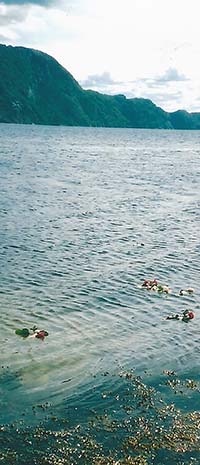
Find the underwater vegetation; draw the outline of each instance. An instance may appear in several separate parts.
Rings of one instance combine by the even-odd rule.
[[[121,379],[121,388],[102,392],[96,387],[97,408],[77,409],[72,407],[66,408],[66,416],[62,418],[50,415],[36,427],[26,427],[24,423],[0,426],[0,441],[1,445],[0,462],[6,465],[106,465],[163,465],[167,464],[186,465],[198,465],[200,456],[200,411],[187,411],[177,408],[174,403],[167,404],[156,389],[144,383],[142,378],[137,376],[133,370],[120,372],[116,375],[105,374],[104,376],[114,376],[117,380]],[[184,395],[192,391],[199,393],[199,384],[194,380],[179,380],[174,371],[163,370],[163,384],[166,388]]]

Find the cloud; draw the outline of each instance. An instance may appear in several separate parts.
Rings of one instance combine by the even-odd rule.
[[[4,0],[2,1],[0,0],[0,26],[11,26],[16,24],[21,23],[26,20],[26,19],[29,14],[29,19],[38,17],[39,20],[42,15],[41,8],[47,15],[47,11],[60,11],[66,14],[62,16],[67,16],[72,14],[72,0]],[[73,6],[75,6],[78,0],[74,0]],[[22,34],[23,36],[23,29]]]
[[[99,74],[89,75],[86,80],[82,81],[81,84],[83,87],[92,88],[96,87],[100,88],[108,86],[112,86],[119,83],[113,80],[109,72],[106,71],[101,74]]]
[[[0,33],[0,43],[7,43],[7,42],[9,39],[9,37],[5,35]]]
[[[52,5],[54,2],[55,4],[54,0],[3,0],[3,4],[8,6],[13,5],[39,5],[43,7],[47,7]]]
[[[143,95],[145,99],[146,98],[151,99],[154,103],[159,104],[163,104],[165,105],[170,103],[174,101],[181,101],[181,100],[183,96],[181,91],[177,91],[171,92],[165,94],[161,92],[152,92],[147,90]]]
[[[61,8],[62,10],[63,5],[62,0],[4,0],[2,1],[0,0],[0,26],[10,26],[14,25],[18,23],[22,23],[27,17],[30,11],[33,18],[34,13],[40,18],[41,13],[37,11],[39,8],[48,9],[50,10],[51,7]],[[65,3],[65,9],[67,13],[67,8]],[[70,5],[70,3],[67,4]]]
[[[147,86],[141,85],[139,83],[135,87],[128,89],[124,92],[127,98],[142,98],[149,99],[158,106],[162,108],[166,111],[172,111],[175,109],[179,108],[183,99],[183,92],[178,89],[169,89],[167,88],[165,92],[160,88],[151,89]]]
[[[143,97],[152,100],[156,104],[162,107],[167,111],[172,111],[175,106],[178,107],[184,99],[187,93],[188,89],[188,84],[186,87],[185,81],[191,82],[185,75],[180,73],[176,68],[170,67],[163,73],[152,77],[139,78],[134,81],[128,81],[127,91],[124,92],[128,98],[139,97]]]
[[[80,82],[83,87],[95,89],[100,91],[103,90],[113,94],[118,86],[122,85],[123,88],[127,86],[129,88],[134,85],[135,88],[141,87],[146,89],[147,88],[157,89],[164,86],[164,85],[169,87],[175,83],[181,83],[189,80],[185,75],[180,73],[176,68],[168,68],[165,73],[154,77],[141,78],[131,81],[130,80],[125,82],[115,80],[111,77],[110,73],[106,71],[101,74],[93,74],[89,75],[86,79]]]
[[[19,9],[19,7],[15,6],[6,7],[2,4],[0,4],[0,25],[3,26],[7,26],[10,24],[14,24],[18,23],[23,22],[27,15],[28,11],[28,6],[24,6],[24,7]]]
[[[171,67],[162,75],[155,79],[156,81],[162,83],[178,81],[185,81],[189,79],[183,74],[180,74],[176,68],[173,68]]]
[[[170,67],[166,70],[164,74],[160,75],[150,78],[143,78],[139,80],[142,84],[142,82],[147,85],[151,88],[157,88],[161,86],[168,86],[175,83],[180,83],[190,80],[183,74],[179,73],[179,71],[175,68]]]

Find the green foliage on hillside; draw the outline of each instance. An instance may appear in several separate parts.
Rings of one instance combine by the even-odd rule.
[[[79,85],[68,72],[53,59],[46,54],[21,47],[12,47],[0,46],[0,67],[1,71],[0,98],[0,122],[6,122],[27,123],[50,124],[66,124],[73,125],[88,124],[87,118],[80,105],[77,97],[82,91]]]
[[[195,129],[195,123],[191,114],[183,110],[179,110],[170,114],[170,118],[174,129]]]
[[[56,125],[85,126],[151,128],[173,128],[194,129],[200,127],[200,118],[198,113],[191,114],[181,111],[170,114],[158,107],[149,100],[136,98],[128,99],[122,95],[110,96],[89,90],[83,90],[73,76],[60,65],[55,59],[44,53],[23,47],[16,47],[0,45],[0,122],[17,123],[28,123]]]
[[[196,112],[192,113],[191,114],[193,120],[195,130],[196,129],[200,130],[200,113]]]
[[[129,99],[125,99],[117,97],[114,98],[117,99],[119,107],[122,113],[127,117],[129,122],[128,126],[138,128],[163,128],[168,129],[172,128],[172,126],[168,114],[163,110],[155,105],[151,100],[139,98]]]

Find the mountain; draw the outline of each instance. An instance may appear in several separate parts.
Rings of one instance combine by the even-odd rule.
[[[140,98],[128,99],[123,95],[110,96],[89,90],[84,90],[67,70],[62,67],[54,58],[42,52],[28,48],[0,45],[0,123],[29,123],[55,125],[111,127],[181,129],[200,129],[200,113],[189,113],[182,111],[168,113],[158,107],[150,100]]]
[[[170,114],[171,121],[174,128],[177,129],[195,129],[195,123],[191,114],[186,111],[182,110],[178,110]]]
[[[172,124],[175,129],[200,129],[200,113],[189,113],[183,110],[178,110],[178,111],[171,113],[170,116]]]

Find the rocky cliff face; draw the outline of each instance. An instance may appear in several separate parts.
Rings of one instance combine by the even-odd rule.
[[[0,122],[17,123],[53,124],[58,125],[116,127],[155,128],[173,128],[194,129],[200,127],[200,118],[198,113],[192,114],[184,112],[167,113],[147,99],[126,99],[124,95],[113,96],[103,95],[97,92],[83,90],[73,76],[60,65],[55,59],[44,53],[29,48],[0,45]]]

